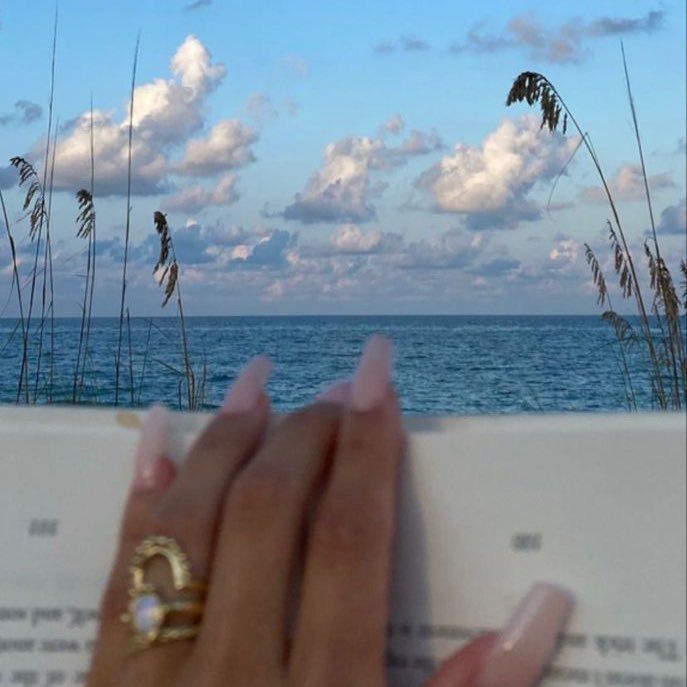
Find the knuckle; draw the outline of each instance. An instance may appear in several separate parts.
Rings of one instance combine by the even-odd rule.
[[[391,526],[390,520],[382,510],[349,498],[332,500],[323,504],[313,526],[312,537],[313,546],[329,554],[352,556],[371,553],[383,547],[388,539]]]
[[[195,454],[215,454],[235,450],[241,450],[253,441],[255,436],[255,428],[244,422],[239,418],[235,418],[227,415],[221,415],[213,420],[206,430],[198,437],[191,450]]]
[[[340,451],[348,456],[356,456],[367,457],[376,449],[375,442],[371,441],[369,433],[360,432],[349,432],[340,438]]]
[[[237,478],[231,488],[226,501],[225,508],[226,516],[232,521],[244,522],[261,521],[274,514],[282,511],[292,503],[295,497],[295,490],[291,480],[285,474],[281,474],[275,470],[252,470],[244,473]]]
[[[195,458],[200,457],[213,456],[222,452],[226,452],[229,444],[228,439],[225,433],[217,431],[213,431],[205,433],[199,437],[191,449],[191,453]]]
[[[305,430],[311,435],[318,435],[332,430],[336,427],[342,416],[342,408],[334,404],[322,403],[315,403],[308,406],[302,407],[292,412],[283,419],[281,425],[281,431],[301,437]]]
[[[344,432],[339,436],[338,452],[345,460],[354,464],[362,470],[374,466],[373,474],[381,478],[386,482],[394,478],[396,467],[404,452],[404,439],[402,433],[380,426],[371,425],[363,428],[358,428],[354,431]]]
[[[214,526],[214,519],[208,509],[190,501],[174,500],[161,503],[158,507],[151,512],[147,525],[147,535],[167,536],[189,542],[206,541],[210,535]]]
[[[322,402],[316,402],[298,409],[292,414],[294,418],[298,418],[307,422],[318,421],[325,423],[329,423],[339,420],[343,415],[343,407],[337,404]]]

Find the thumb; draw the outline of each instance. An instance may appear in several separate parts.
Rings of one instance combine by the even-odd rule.
[[[482,668],[486,658],[492,649],[497,639],[496,633],[491,633],[473,640],[463,647],[444,662],[431,678],[425,687],[473,687],[474,683]]]
[[[541,582],[534,585],[521,602],[497,639],[492,636],[476,640],[448,660],[426,687],[518,687],[533,687],[538,684],[557,647],[559,634],[567,621],[573,602],[569,593],[555,585]]]

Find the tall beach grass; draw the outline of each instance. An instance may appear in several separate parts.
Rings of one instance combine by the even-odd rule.
[[[606,308],[600,316],[612,327],[616,337],[618,358],[629,409],[636,409],[636,385],[627,362],[629,353],[633,348],[641,351],[650,382],[653,401],[657,408],[678,410],[687,407],[687,348],[682,319],[687,316],[687,265],[683,259],[680,266],[685,285],[681,301],[669,268],[663,257],[657,232],[639,124],[624,47],[621,42],[622,60],[625,82],[640,166],[651,233],[643,242],[643,253],[649,273],[649,283],[643,285],[638,273],[638,256],[633,254],[617,203],[589,134],[582,126],[560,93],[548,78],[537,72],[523,72],[516,77],[507,96],[506,105],[523,102],[531,106],[538,105],[541,115],[541,126],[552,132],[561,131],[565,134],[570,123],[579,134],[581,147],[588,153],[607,199],[610,216],[606,222],[610,250],[621,297],[634,302],[637,314],[638,328],[614,309],[600,261],[591,247],[585,242],[585,255],[597,292],[597,304]]]

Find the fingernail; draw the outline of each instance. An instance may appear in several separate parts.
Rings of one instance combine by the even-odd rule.
[[[272,370],[272,361],[265,356],[257,356],[248,362],[240,373],[227,393],[221,411],[227,413],[241,413],[250,411],[256,406],[263,392]]]
[[[334,383],[319,394],[314,401],[319,402],[325,402],[334,403],[342,405],[347,405],[350,403],[351,393],[351,384],[350,380],[341,380]]]
[[[546,583],[536,583],[520,604],[500,635],[496,643],[486,659],[476,687],[535,687],[549,663],[557,646],[558,637],[565,624],[573,605],[572,596],[560,587]]]
[[[162,462],[169,453],[169,413],[164,406],[156,405],[150,408],[144,418],[135,458],[134,477],[132,487],[133,491],[143,491],[157,487],[163,477],[162,470]]]
[[[354,409],[362,411],[369,410],[379,405],[386,396],[391,379],[391,371],[393,346],[390,340],[380,335],[374,335],[367,341],[352,383],[351,392],[351,404]]]

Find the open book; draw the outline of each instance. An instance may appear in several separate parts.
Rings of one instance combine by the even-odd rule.
[[[685,483],[686,417],[679,413],[459,418],[407,418],[411,450],[403,469],[388,654],[390,684],[396,687],[420,686],[434,666],[462,643],[483,631],[500,627],[522,595],[538,580],[557,582],[572,591],[578,602],[553,664],[543,683],[547,687],[603,686],[685,687],[685,581]],[[98,410],[0,408],[0,685],[78,685],[84,682],[97,623],[97,606],[113,553],[120,514],[128,487],[140,419],[136,413]],[[179,415],[175,427],[178,458],[208,418],[202,415]]]

